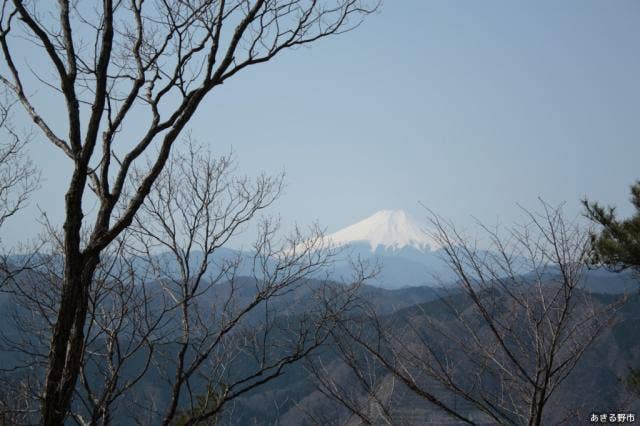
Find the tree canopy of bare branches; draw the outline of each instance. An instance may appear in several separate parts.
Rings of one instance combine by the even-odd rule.
[[[503,230],[481,225],[483,239],[469,238],[452,224],[435,215],[430,216],[435,238],[443,248],[443,258],[457,277],[457,285],[447,287],[440,301],[396,315],[381,317],[370,309],[363,311],[361,324],[353,322],[336,336],[338,353],[359,386],[357,392],[346,392],[320,361],[310,364],[321,392],[365,423],[411,423],[410,413],[403,411],[403,402],[410,398],[422,400],[432,407],[432,421],[454,420],[470,424],[483,423],[536,425],[561,422],[575,414],[556,404],[564,383],[603,328],[609,325],[616,307],[595,303],[580,287],[582,274],[589,264],[589,232],[579,222],[567,220],[561,209],[543,203],[541,212],[526,212],[526,223]]]
[[[20,132],[14,127],[12,110],[15,102],[6,96],[6,91],[2,90],[4,96],[0,101],[0,230],[4,227],[6,222],[25,206],[31,194],[39,187],[40,179],[40,173],[28,156],[26,150],[27,145],[31,140],[31,134]],[[0,281],[0,289],[17,274],[24,270],[28,265],[28,259],[20,261],[10,259],[10,253],[3,253],[0,263],[0,270],[2,274]]]
[[[0,46],[3,60],[0,81],[16,98],[47,140],[68,158],[71,175],[64,200],[65,209],[62,236],[64,272],[42,397],[43,425],[62,424],[68,412],[84,355],[85,327],[89,304],[89,289],[102,252],[131,224],[169,158],[171,147],[186,127],[206,95],[245,68],[268,61],[283,51],[356,28],[378,5],[364,0],[231,0],[141,0],[76,2],[61,0],[55,3],[15,0],[3,0],[0,12]],[[63,123],[53,122],[39,110],[35,87],[51,89],[51,102],[56,102],[65,113]],[[31,70],[28,55],[42,55],[50,66],[45,70]],[[97,198],[98,206],[94,214],[86,215],[82,205],[90,191]],[[134,187],[128,187],[133,170],[145,159],[150,161]],[[132,121],[144,123],[144,130],[138,133],[129,131]]]
[[[174,151],[132,224],[104,253],[91,283],[79,382],[69,416],[79,424],[106,424],[122,420],[159,424],[194,424],[215,420],[229,403],[281,375],[286,367],[300,361],[323,344],[351,308],[360,284],[367,278],[362,268],[350,286],[331,284],[318,280],[337,252],[326,245],[323,233],[316,227],[306,233],[296,230],[278,243],[277,220],[264,219],[252,252],[220,252],[228,240],[279,196],[283,176],[236,177],[232,155],[215,158],[204,148],[189,142],[186,149]],[[55,327],[63,281],[60,246],[52,245],[52,253],[15,286],[14,309],[6,319],[18,333],[0,329],[0,349],[20,359],[1,373],[21,388],[0,412],[21,423],[37,418],[41,371],[46,369],[48,343]],[[300,309],[288,303],[300,299]]]

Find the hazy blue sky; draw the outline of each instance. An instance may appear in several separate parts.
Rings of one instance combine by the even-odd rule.
[[[508,222],[520,214],[516,203],[535,206],[538,195],[553,203],[566,201],[570,212],[579,212],[579,199],[584,196],[614,204],[627,204],[629,184],[640,176],[640,1],[467,1],[387,0],[379,13],[371,17],[357,31],[282,55],[275,61],[245,71],[213,93],[192,122],[192,134],[221,153],[233,146],[243,173],[287,171],[287,191],[270,212],[280,214],[285,223],[308,224],[316,219],[331,232],[384,208],[401,208],[420,216],[419,201],[460,223],[470,223],[471,215],[493,222],[497,216]],[[35,233],[36,203],[54,219],[60,218],[67,162],[41,139],[31,149],[47,180],[27,211],[3,230],[5,240],[13,241]]]

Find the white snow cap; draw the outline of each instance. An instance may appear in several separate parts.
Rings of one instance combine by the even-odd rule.
[[[439,247],[428,233],[429,229],[425,226],[419,223],[405,212],[401,210],[382,210],[363,220],[326,236],[328,242],[337,246],[341,246],[357,242],[368,242],[373,252],[380,246],[386,249],[396,250],[408,246],[423,251],[435,250]]]

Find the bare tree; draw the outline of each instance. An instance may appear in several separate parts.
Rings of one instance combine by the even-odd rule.
[[[447,288],[439,302],[387,317],[379,317],[370,309],[362,315],[370,319],[359,326],[353,321],[337,337],[337,351],[355,376],[371,378],[359,381],[363,386],[359,396],[346,399],[344,392],[337,392],[339,383],[330,375],[316,374],[321,391],[367,423],[411,421],[411,411],[400,408],[398,403],[414,397],[433,407],[432,420],[444,421],[454,419],[467,423],[485,422],[537,425],[563,421],[563,415],[575,415],[571,408],[556,406],[562,399],[562,385],[603,328],[610,324],[615,307],[599,304],[580,288],[581,278],[589,257],[589,232],[578,223],[567,220],[560,209],[543,203],[542,213],[526,212],[528,223],[508,229],[506,233],[482,225],[485,241],[468,238],[451,224],[434,215],[430,216],[435,238],[442,247],[445,260],[458,279],[456,286]],[[395,396],[384,392],[381,387],[392,376],[397,383]]]
[[[26,147],[32,138],[30,133],[22,133],[15,129],[12,118],[12,110],[14,103],[2,90],[2,99],[0,99],[0,230],[4,227],[6,221],[24,207],[30,195],[39,187],[40,175],[38,170],[27,155]],[[11,253],[3,253],[0,262],[0,271],[2,275],[0,282],[0,290],[17,274],[28,266],[30,259],[11,259]]]
[[[25,269],[15,274],[13,279],[7,285],[3,308],[0,312],[0,352],[4,358],[0,369],[0,417],[7,424],[32,424],[37,422],[42,381],[42,373],[46,367],[50,340],[59,302],[62,272],[62,265],[60,251],[55,239],[47,239],[46,244],[38,243],[31,256],[32,260]]]
[[[268,61],[285,50],[353,29],[378,6],[363,0],[286,0],[185,0],[73,2],[60,0],[58,4],[4,0],[0,12],[0,44],[4,61],[0,80],[17,98],[28,115],[51,143],[67,156],[72,173],[66,192],[63,230],[64,270],[59,308],[50,347],[49,361],[43,392],[43,424],[61,424],[66,417],[82,363],[85,325],[89,303],[89,289],[102,252],[130,225],[168,159],[171,148],[207,94],[246,67]],[[34,81],[24,76],[32,71],[41,87],[53,89],[52,101],[60,102],[66,113],[65,123],[53,123],[40,113],[33,91]],[[147,171],[134,188],[125,190],[136,162],[155,151]],[[26,52],[45,56],[51,65],[44,73],[29,68]],[[88,188],[99,202],[95,213],[85,217],[83,201],[89,196]],[[148,125],[141,134],[127,131],[133,121],[142,121]],[[89,236],[83,240],[83,229]]]
[[[316,384],[318,392],[326,399],[337,405],[337,409],[318,408],[313,406],[306,406],[304,400],[298,404],[298,408],[317,425],[342,423],[347,424],[396,424],[398,419],[394,412],[391,396],[395,393],[396,381],[394,375],[388,375],[377,359],[362,348],[359,341],[366,336],[360,335],[358,340],[349,338],[337,333],[332,336],[333,349],[339,356],[335,359],[324,359],[320,356],[308,359],[305,366]],[[367,313],[366,306],[360,306],[352,312],[360,312],[364,318],[372,318],[371,312]],[[352,322],[347,324],[352,327],[359,322],[352,318]],[[315,398],[315,404],[321,398]]]
[[[352,305],[360,283],[367,278],[362,267],[351,286],[329,284],[318,279],[337,252],[326,245],[323,233],[316,227],[307,235],[297,230],[279,245],[276,240],[277,222],[265,219],[251,254],[219,254],[226,243],[247,223],[279,196],[283,176],[250,178],[235,176],[232,155],[215,158],[205,149],[189,142],[187,150],[174,151],[132,224],[104,253],[89,290],[89,305],[79,386],[74,390],[76,397],[69,416],[79,424],[105,424],[126,419],[142,423],[193,424],[217,418],[228,403],[281,375],[286,367],[298,362],[324,343]],[[41,382],[38,372],[45,368],[47,343],[54,328],[62,279],[61,269],[52,261],[34,271],[17,290],[12,323],[20,332],[0,335],[0,349],[18,354],[21,359],[4,372],[24,389],[19,401],[8,402],[5,412],[15,420],[33,418]],[[292,300],[299,300],[300,308],[288,306]],[[150,382],[160,393],[147,388]]]
[[[192,147],[185,156],[178,156],[168,167],[143,206],[132,229],[137,238],[139,255],[153,273],[172,307],[178,328],[170,333],[163,347],[172,349],[159,353],[155,363],[163,366],[162,376],[171,393],[162,417],[162,424],[169,425],[178,418],[182,424],[194,424],[216,417],[227,403],[282,374],[284,368],[303,358],[326,340],[344,310],[348,309],[362,275],[353,287],[329,289],[326,285],[316,285],[308,280],[330,263],[336,252],[326,246],[322,232],[316,228],[307,236],[296,230],[281,246],[275,242],[277,228],[272,220],[264,221],[251,258],[215,258],[216,251],[245,223],[259,211],[270,205],[280,192],[282,177],[272,178],[263,176],[252,182],[244,178],[232,178],[229,174],[231,164],[229,156],[214,160],[205,153]],[[305,297],[304,310],[289,309],[284,303],[297,295]],[[153,256],[155,248],[167,249],[170,260]],[[240,279],[239,272],[247,274],[247,268],[253,276],[252,280]],[[171,269],[166,265],[179,265]]]
[[[22,136],[15,130],[11,121],[11,112],[12,104],[5,99],[0,105],[0,127],[2,134],[0,145],[0,228],[12,216],[16,214],[25,204],[30,194],[38,187],[39,179],[38,171],[26,154],[25,149],[31,139],[30,135]]]

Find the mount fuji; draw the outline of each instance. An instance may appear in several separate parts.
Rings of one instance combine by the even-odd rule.
[[[327,235],[325,238],[328,245],[343,248],[349,258],[357,257],[380,265],[380,273],[369,284],[389,289],[427,285],[440,285],[454,278],[439,255],[440,245],[431,237],[429,228],[402,210],[382,210],[354,224]],[[347,261],[345,260],[336,267],[337,273],[348,273]]]
[[[367,243],[373,253],[380,249],[386,251],[396,251],[408,248],[412,248],[422,252],[428,252],[441,248],[430,236],[430,230],[402,210],[382,210],[363,220],[326,236],[329,242],[337,246],[342,246],[357,243]]]

